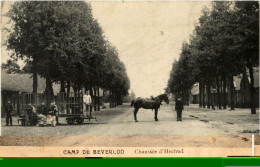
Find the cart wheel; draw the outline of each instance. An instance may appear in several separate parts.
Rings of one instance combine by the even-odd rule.
[[[70,125],[74,124],[75,120],[73,119],[68,119],[67,121],[69,125]]]
[[[76,120],[77,124],[83,124],[84,120],[82,119],[78,119]]]

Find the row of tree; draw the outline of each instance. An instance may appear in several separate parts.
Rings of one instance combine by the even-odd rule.
[[[92,90],[99,87],[110,91],[113,99],[120,101],[128,92],[130,85],[129,79],[127,75],[125,66],[119,59],[117,49],[112,46],[110,42],[105,39],[102,29],[98,23],[93,17],[91,7],[88,3],[82,1],[78,2],[66,1],[45,1],[38,2],[34,1],[28,2],[15,2],[11,7],[7,15],[10,19],[12,24],[12,28],[8,30],[9,36],[7,43],[7,48],[13,50],[14,54],[11,56],[14,60],[23,59],[26,64],[22,71],[33,72],[33,93],[37,93],[37,75],[46,78],[46,89],[47,105],[52,99],[53,96],[52,83],[60,83],[61,87],[61,92],[71,92],[70,88],[73,87],[74,91],[79,91],[83,87],[93,95]]]
[[[215,109],[215,105],[211,95],[212,89],[215,89],[217,94],[217,104],[219,108],[226,108],[227,102],[226,89],[230,90],[230,106],[232,111],[234,108],[234,90],[233,77],[244,72],[248,69],[249,70],[250,84],[251,113],[256,114],[255,103],[255,96],[254,77],[253,73],[255,67],[259,66],[259,6],[258,2],[241,1],[231,2],[221,2],[217,1],[211,3],[211,8],[203,8],[201,17],[199,18],[199,22],[195,27],[194,33],[190,37],[189,43],[183,43],[183,44],[179,60],[173,62],[172,68],[168,82],[167,91],[175,94],[177,97],[181,95],[186,104],[188,104],[190,91],[194,83],[199,82],[199,93],[200,106],[206,107],[205,101],[204,90],[207,94],[207,106]]]

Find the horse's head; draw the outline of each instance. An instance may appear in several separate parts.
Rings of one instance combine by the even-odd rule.
[[[165,101],[168,105],[169,104],[169,100],[167,94],[161,94],[163,95],[159,95],[158,97],[161,101]]]

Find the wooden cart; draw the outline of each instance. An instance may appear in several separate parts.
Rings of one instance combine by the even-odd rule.
[[[66,117],[66,119],[67,123],[71,125],[76,123],[79,124],[83,124],[84,120],[89,120],[93,119],[97,120],[96,117],[91,117],[85,114],[84,113],[83,93],[81,92],[71,92],[69,93],[66,92],[62,93],[58,93],[57,98],[57,104],[59,109],[58,116],[61,117]]]

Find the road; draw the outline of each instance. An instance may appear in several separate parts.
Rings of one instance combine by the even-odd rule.
[[[242,113],[249,116],[252,120],[245,122],[249,125],[247,126],[237,123],[233,120],[242,120],[243,116],[241,118],[227,121],[224,118],[224,122],[219,117],[225,112],[227,114],[239,115],[239,114],[225,111],[215,111],[215,113],[206,109],[200,109],[196,106],[185,107],[183,114],[183,122],[176,122],[176,112],[172,110],[174,106],[165,104],[160,107],[158,114],[158,122],[154,121],[154,111],[150,110],[140,109],[137,115],[139,122],[134,122],[133,115],[133,108],[129,106],[129,103],[116,108],[103,110],[94,112],[93,115],[97,117],[97,121],[92,120],[81,125],[67,125],[64,119],[61,120],[62,125],[54,127],[23,127],[16,124],[13,126],[4,126],[4,118],[2,118],[2,135],[7,137],[0,137],[0,145],[7,145],[8,142],[13,141],[15,145],[33,145],[62,145],[85,146],[83,145],[108,146],[151,146],[155,145],[166,146],[173,146],[186,144],[188,146],[205,146],[207,145],[219,147],[233,147],[237,146],[244,147],[250,146],[251,142],[251,133],[258,130],[258,124],[254,125],[259,121],[259,117],[250,117],[250,114],[243,112]],[[19,136],[28,136],[23,138],[23,142]],[[229,130],[234,128],[236,132]],[[145,143],[144,140],[150,141]]]

